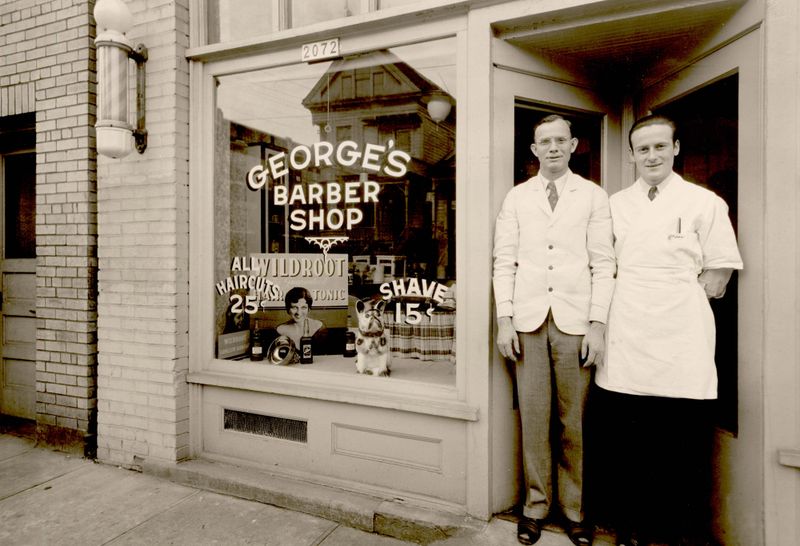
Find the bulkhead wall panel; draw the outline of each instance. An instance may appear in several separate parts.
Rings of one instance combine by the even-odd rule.
[[[332,483],[393,498],[418,498],[443,501],[448,504],[464,505],[466,501],[466,426],[463,421],[385,409],[205,386],[202,411],[204,444],[202,453],[209,458],[222,457],[280,473],[309,476],[321,483]]]

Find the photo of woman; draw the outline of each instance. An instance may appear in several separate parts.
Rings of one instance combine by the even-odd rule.
[[[301,337],[312,337],[315,344],[325,337],[328,330],[322,321],[309,317],[310,312],[313,302],[310,292],[305,287],[294,287],[287,292],[285,298],[285,307],[290,319],[276,327],[277,334],[288,336],[299,349]]]

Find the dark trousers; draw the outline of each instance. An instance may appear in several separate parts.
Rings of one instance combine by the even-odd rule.
[[[664,540],[707,536],[710,522],[710,483],[714,401],[632,395],[608,391],[594,385],[589,404],[589,447],[587,475],[591,510],[597,520],[621,530],[633,531]]]

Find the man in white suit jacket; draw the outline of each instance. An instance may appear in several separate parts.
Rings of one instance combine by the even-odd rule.
[[[531,149],[541,164],[538,175],[509,190],[496,221],[493,282],[498,322],[497,344],[502,356],[516,361],[517,390],[522,428],[522,444],[526,497],[517,532],[519,542],[530,545],[539,539],[541,522],[557,507],[568,523],[567,531],[574,544],[591,544],[591,530],[584,522],[583,467],[583,414],[591,381],[592,365],[603,361],[605,325],[614,285],[615,263],[608,195],[601,187],[569,171],[569,160],[579,141],[571,135],[570,123],[560,116],[550,115],[536,125]],[[558,486],[553,492],[553,472]],[[551,438],[558,442],[552,450]]]

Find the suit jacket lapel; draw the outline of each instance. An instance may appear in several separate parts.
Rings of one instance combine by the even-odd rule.
[[[569,173],[561,195],[560,195],[554,211],[554,214],[558,216],[562,216],[575,200],[575,192],[577,191],[578,185],[575,175],[571,172]],[[549,207],[549,201],[548,203],[548,209]]]

